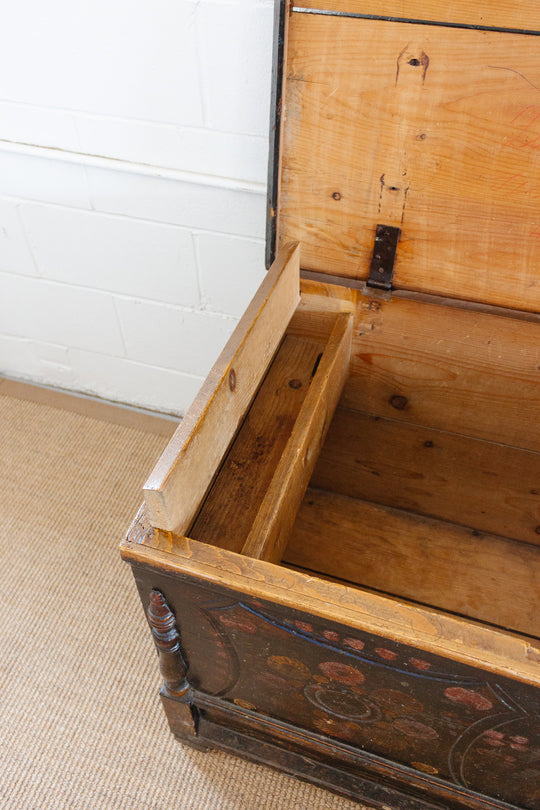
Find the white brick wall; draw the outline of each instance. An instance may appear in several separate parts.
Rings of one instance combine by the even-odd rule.
[[[31,0],[11,7],[8,24],[0,28],[0,373],[80,391],[148,408],[183,414],[264,274],[265,193],[273,18],[273,0],[96,0],[88,5],[59,0],[51,6]]]

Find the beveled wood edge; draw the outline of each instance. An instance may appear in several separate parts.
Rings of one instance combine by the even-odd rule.
[[[299,243],[293,242],[284,246],[244,313],[185,416],[158,461],[143,487],[145,502],[154,525],[181,533],[187,531],[222,459],[282,338],[286,328],[300,300],[299,275]],[[179,491],[183,494],[181,500],[177,496]]]
[[[457,617],[435,609],[424,607],[343,584],[335,583],[216,547],[150,527],[142,506],[120,547],[122,559],[133,565],[140,565],[170,576],[191,577],[289,608],[304,611],[358,630],[368,632],[499,675],[540,687],[540,642],[532,638],[482,624],[476,621]]]

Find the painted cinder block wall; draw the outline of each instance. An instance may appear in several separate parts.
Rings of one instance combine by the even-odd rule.
[[[31,0],[11,5],[6,25],[0,27],[0,374],[95,395],[120,402],[181,415],[185,411],[264,274],[264,232],[273,15],[273,0],[96,0],[80,3],[64,0],[49,4]]]

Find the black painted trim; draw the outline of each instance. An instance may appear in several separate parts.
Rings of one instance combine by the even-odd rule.
[[[278,204],[279,172],[279,153],[281,125],[284,54],[285,27],[287,11],[287,0],[276,0],[274,11],[274,29],[271,102],[270,115],[269,151],[267,198],[266,242],[266,267],[269,268],[275,258],[277,233],[276,228]]]
[[[294,13],[298,13],[327,16],[351,18],[380,21],[411,24],[462,29],[514,34],[532,36],[540,36],[540,31],[536,30],[518,29],[494,26],[475,25],[471,24],[440,21],[434,21],[419,19],[398,17],[331,10],[306,8],[293,6],[291,10]]]
[[[214,746],[230,754],[248,759],[256,763],[275,768],[289,775],[311,783],[320,788],[327,789],[354,801],[369,802],[370,806],[384,810],[450,810],[449,805],[435,804],[415,796],[411,797],[393,786],[371,780],[364,774],[345,771],[329,762],[324,762],[293,750],[284,751],[280,746],[216,724],[203,719],[201,726],[201,738],[209,751]],[[175,735],[180,743],[185,742],[185,738]]]
[[[216,747],[278,769],[344,795],[356,801],[366,801],[382,809],[391,807],[397,810],[524,810],[513,805],[454,784],[341,742],[257,713],[216,697],[194,690],[194,702],[199,720],[196,739],[199,746],[211,748]],[[171,730],[180,742],[186,739],[183,728],[177,728],[171,715]],[[186,742],[194,742],[190,735]],[[164,709],[172,707],[172,701]]]

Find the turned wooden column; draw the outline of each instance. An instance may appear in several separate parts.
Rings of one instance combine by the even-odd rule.
[[[161,592],[155,589],[150,592],[150,602],[147,615],[154,641],[158,652],[160,672],[163,678],[163,688],[166,695],[184,702],[191,702],[191,691],[187,678],[187,668],[181,652],[180,641],[180,636],[176,626],[176,619],[169,607],[165,598]]]
[[[196,735],[195,713],[192,703],[193,695],[187,676],[187,667],[181,651],[181,641],[175,617],[162,593],[154,588],[150,593],[150,600],[147,616],[158,654],[160,671],[163,678],[163,684],[160,695],[173,733],[181,738]]]

